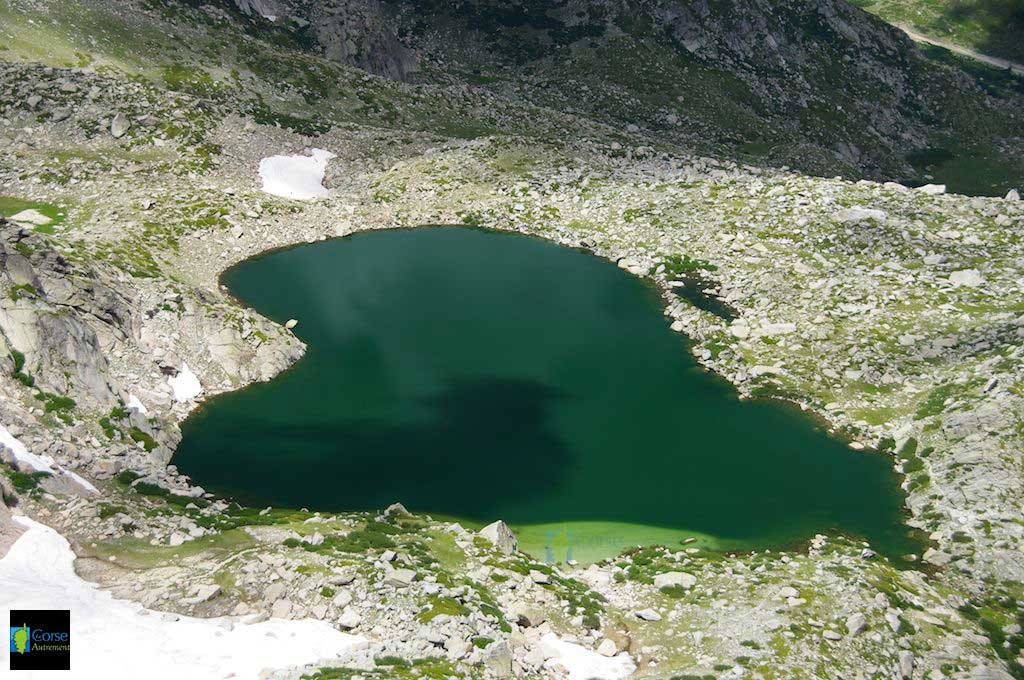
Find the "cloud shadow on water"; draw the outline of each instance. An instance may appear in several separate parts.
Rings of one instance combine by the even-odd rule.
[[[521,379],[490,379],[450,382],[441,392],[421,400],[431,417],[422,423],[399,425],[370,420],[339,420],[333,423],[279,424],[257,419],[233,420],[229,427],[204,428],[206,435],[178,453],[184,464],[199,456],[218,456],[229,464],[206,467],[203,480],[250,503],[304,506],[327,510],[368,509],[400,501],[413,509],[488,518],[509,505],[552,492],[565,477],[571,459],[568,447],[547,425],[550,403],[567,395],[540,383]],[[246,461],[244,484],[234,484],[239,473],[229,462]],[[277,451],[275,456],[246,455],[250,446]],[[478,451],[465,451],[470,442]]]

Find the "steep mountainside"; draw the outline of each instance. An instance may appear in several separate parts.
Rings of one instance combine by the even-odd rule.
[[[923,56],[904,33],[839,0],[813,0],[708,2],[547,0],[512,3],[486,1],[279,2],[268,12],[288,32],[311,39],[323,54],[391,77],[471,84],[511,97],[520,97],[623,129],[638,127],[658,135],[660,142],[788,165],[818,174],[851,174],[879,179],[912,179],[924,172],[915,161],[932,149],[984,158],[995,175],[1024,176],[1020,130],[1024,85],[993,73],[976,80]],[[258,23],[262,18],[247,1],[238,6]]]

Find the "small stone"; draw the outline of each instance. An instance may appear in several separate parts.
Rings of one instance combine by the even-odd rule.
[[[598,646],[596,651],[601,655],[607,657],[614,657],[618,651],[616,644],[611,639],[605,638]]]
[[[530,570],[529,576],[532,581],[537,584],[550,584],[550,579],[549,575],[543,572],[536,570]]]
[[[294,329],[298,324],[298,320],[297,320],[293,318],[288,320],[285,325],[285,328],[289,330]]]

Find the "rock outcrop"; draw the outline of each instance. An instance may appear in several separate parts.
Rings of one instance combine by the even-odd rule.
[[[92,268],[75,266],[49,246],[45,238],[3,222],[0,226],[0,284],[7,292],[0,300],[0,334],[13,370],[23,382],[57,395],[74,395],[75,400],[89,407],[108,409],[118,401],[112,385],[104,352],[116,340],[124,340],[132,335],[134,322],[132,307],[127,298],[102,282]]]

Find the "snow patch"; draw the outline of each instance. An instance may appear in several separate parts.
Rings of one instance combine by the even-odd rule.
[[[187,402],[202,393],[203,389],[197,377],[185,362],[177,375],[168,379],[168,383],[172,390],[174,400],[180,403]]]
[[[134,410],[143,415],[147,415],[148,411],[145,406],[135,394],[130,394],[126,407],[130,410]]]
[[[28,451],[27,447],[11,434],[8,429],[0,424],[0,443],[12,453],[19,466],[26,466],[37,472],[46,472],[51,474],[55,473],[53,466],[55,462],[50,456],[39,456]]]
[[[327,163],[336,154],[320,149],[311,149],[311,155],[283,155],[267,157],[261,160],[259,170],[265,192],[286,198],[306,200],[327,196],[330,192],[322,184]]]
[[[73,570],[74,555],[67,541],[54,530],[21,515],[12,520],[26,529],[0,563],[0,609],[71,609],[74,677],[134,680],[138,678],[177,680],[181,678],[257,678],[264,669],[286,668],[312,663],[331,662],[365,645],[365,638],[339,632],[326,622],[309,619],[288,621],[278,619],[248,624],[231,617],[202,619],[148,610],[138,604],[114,598],[111,593],[81,579]],[[0,662],[5,668],[9,664],[6,656]]]
[[[606,657],[581,645],[562,640],[555,633],[548,633],[541,638],[541,642],[551,655],[544,664],[549,668],[560,666],[568,672],[568,680],[621,680],[632,674],[637,668],[628,653],[623,652],[613,657]]]

